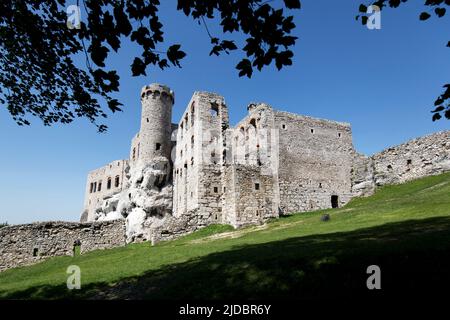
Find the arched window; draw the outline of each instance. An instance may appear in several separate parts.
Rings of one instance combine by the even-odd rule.
[[[102,183],[100,180],[98,183],[98,191],[100,192],[102,187]]]
[[[120,178],[121,177],[117,176],[115,178],[115,186],[116,188],[119,187],[120,182]]]
[[[109,177],[107,181],[107,189],[111,189],[111,177]]]

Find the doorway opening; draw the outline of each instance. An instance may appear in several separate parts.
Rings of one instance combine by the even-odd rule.
[[[338,208],[339,206],[339,201],[338,201],[339,199],[337,195],[332,195],[331,198],[331,204],[332,208]]]

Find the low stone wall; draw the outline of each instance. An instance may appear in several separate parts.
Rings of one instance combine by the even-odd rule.
[[[184,214],[179,217],[167,216],[164,222],[161,226],[154,228],[150,228],[150,239],[153,244],[163,241],[174,240],[178,238],[191,233],[206,226],[211,223],[207,219],[203,219],[201,215],[198,215],[198,210],[194,210],[185,214]]]
[[[374,181],[377,186],[400,183],[427,176],[439,174],[450,170],[450,131],[445,131],[418,138],[397,146],[389,148],[373,156],[372,155],[374,171]]]
[[[0,271],[16,267],[30,265],[54,256],[73,255],[76,242],[80,244],[80,250],[81,254],[94,250],[101,249],[107,249],[126,245],[125,226],[125,220],[113,220],[111,221],[88,223],[62,222],[44,222],[10,226],[0,229]]]
[[[403,183],[412,180],[428,176],[435,175],[450,171],[450,131],[444,131],[411,140],[398,146],[391,147],[370,157],[366,157],[359,154],[355,154],[353,159],[352,178],[352,191],[355,196],[364,196],[371,195],[374,191],[376,186],[382,186],[392,184]]]
[[[355,196],[367,196],[373,194],[375,190],[374,176],[373,159],[364,155],[355,152],[354,154],[352,168],[351,172],[352,186],[352,194]]]

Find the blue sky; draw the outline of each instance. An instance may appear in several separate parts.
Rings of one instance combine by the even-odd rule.
[[[128,157],[130,140],[139,129],[140,104],[139,93],[142,86],[154,82],[166,84],[175,91],[176,99],[172,119],[177,123],[194,90],[213,91],[225,96],[233,125],[246,114],[246,107],[249,102],[266,102],[279,109],[306,115],[348,122],[352,125],[354,145],[359,152],[370,154],[421,135],[449,129],[450,121],[431,122],[430,111],[435,98],[442,92],[441,86],[450,80],[450,49],[444,47],[449,39],[449,16],[442,19],[433,18],[426,22],[420,22],[417,17],[423,8],[418,0],[394,10],[382,11],[382,30],[369,30],[354,20],[360,1],[340,1],[312,0],[304,0],[302,10],[294,13],[297,26],[295,34],[299,39],[294,49],[294,65],[279,72],[272,66],[260,73],[255,73],[252,79],[239,78],[234,67],[241,56],[238,52],[218,57],[209,57],[209,40],[204,29],[176,10],[176,0],[163,1],[161,13],[167,43],[180,43],[188,55],[182,62],[183,69],[173,68],[164,71],[149,69],[146,77],[132,78],[128,68],[137,52],[131,45],[124,46],[118,55],[109,59],[109,65],[121,75],[121,91],[117,96],[124,105],[124,112],[108,117],[109,132],[105,134],[98,134],[95,127],[84,121],[77,121],[70,125],[45,127],[35,118],[30,127],[18,127],[4,109],[0,107],[0,222],[19,223],[50,220],[78,220],[82,208],[87,172],[111,161]],[[219,31],[211,21],[209,26],[213,34],[220,35]],[[234,37],[239,44],[243,38]]]

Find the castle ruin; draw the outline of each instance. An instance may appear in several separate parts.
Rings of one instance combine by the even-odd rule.
[[[126,219],[128,241],[159,240],[172,238],[210,224],[229,224],[235,227],[261,223],[269,219],[298,212],[341,207],[353,197],[371,194],[376,186],[404,181],[450,170],[450,141],[448,131],[424,138],[417,151],[415,142],[409,151],[388,151],[369,157],[357,153],[353,146],[350,124],[314,118],[277,110],[264,103],[252,103],[247,106],[248,115],[232,128],[229,123],[228,109],[224,98],[216,93],[195,92],[188,104],[178,124],[172,124],[172,109],[175,99],[174,93],[167,86],[152,84],[143,88],[141,92],[142,113],[140,130],[132,140],[129,159],[116,161],[89,173],[86,186],[85,209],[80,221],[87,222],[120,219]]]
[[[276,110],[265,103],[252,103],[248,105],[248,115],[232,128],[229,123],[227,106],[222,96],[206,92],[195,92],[178,124],[172,124],[172,110],[176,95],[167,87],[156,83],[142,88],[141,95],[142,112],[140,131],[132,138],[129,159],[117,160],[89,173],[87,179],[84,207],[80,223],[66,222],[45,222],[5,227],[0,229],[0,271],[14,267],[32,264],[52,256],[74,255],[78,246],[80,252],[123,246],[130,242],[170,240],[211,224],[229,224],[235,227],[263,223],[269,219],[300,212],[341,207],[354,197],[371,195],[378,186],[405,182],[417,178],[450,171],[450,131],[440,132],[412,140],[368,157],[357,152],[353,146],[350,124],[308,117]]]

